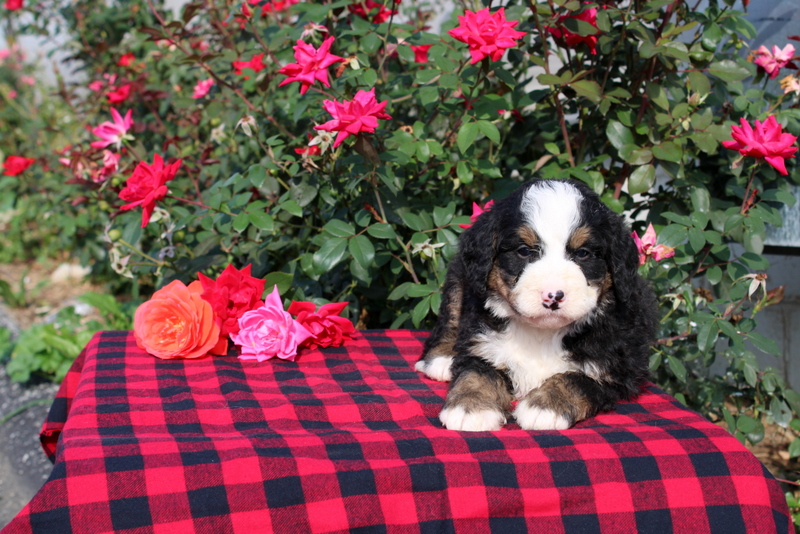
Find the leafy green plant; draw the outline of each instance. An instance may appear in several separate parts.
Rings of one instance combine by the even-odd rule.
[[[387,2],[364,14],[351,0],[274,4],[191,1],[176,19],[152,2],[133,1],[121,6],[86,0],[70,5],[49,0],[30,28],[43,27],[49,13],[59,9],[74,52],[93,84],[90,90],[62,87],[76,131],[53,125],[73,146],[66,153],[48,154],[18,136],[12,150],[36,153],[39,164],[30,171],[47,189],[33,192],[28,181],[0,182],[0,187],[17,191],[12,209],[36,212],[36,198],[54,199],[47,209],[60,221],[73,220],[75,249],[100,272],[116,271],[118,288],[149,291],[176,278],[188,282],[200,271],[213,276],[228,263],[253,265],[253,273],[280,287],[284,297],[298,300],[349,301],[349,316],[361,327],[430,327],[438,310],[443,277],[474,204],[502,197],[531,176],[580,179],[590,185],[611,208],[628,216],[639,235],[652,222],[660,245],[674,249],[675,256],[657,261],[646,256],[642,269],[659,294],[662,319],[650,366],[655,380],[683,402],[729,427],[741,440],[760,441],[767,423],[795,428],[800,399],[775,370],[758,366],[756,352],[778,353],[778,344],[757,332],[757,312],[781,299],[780,288],[770,287],[763,247],[767,225],[781,225],[780,206],[795,204],[789,188],[800,179],[794,160],[786,156],[787,174],[721,145],[742,118],[749,125],[773,115],[786,134],[800,135],[796,73],[788,63],[777,67],[791,76],[784,89],[746,56],[755,30],[732,0],[712,0],[704,10],[682,0],[592,3],[573,0],[508,2],[503,14],[523,35],[502,56],[473,59],[466,45],[445,31],[457,26],[461,7],[437,33],[429,28],[431,12],[424,1]],[[332,36],[331,52],[342,59],[327,69],[329,84],[284,83],[299,39],[317,49]],[[382,107],[372,129],[362,129],[336,144],[330,110],[369,92]],[[156,167],[156,156],[179,166],[174,178],[161,184],[170,190],[144,201],[154,215],[128,203],[139,164]],[[93,130],[109,119],[112,106],[135,121],[118,147],[92,148]],[[722,374],[709,371],[715,361]],[[70,161],[59,168],[56,157]]]
[[[16,290],[12,288],[11,284],[0,278],[0,298],[9,306],[13,308],[23,308],[29,305],[36,296],[47,284],[47,280],[40,281],[33,289],[28,290],[25,283],[28,271],[26,271],[21,278]]]
[[[34,376],[60,382],[66,374],[72,363],[86,344],[98,330],[126,330],[132,327],[132,314],[135,307],[123,308],[113,296],[88,292],[77,299],[94,307],[100,315],[99,319],[87,319],[76,313],[73,306],[66,307],[59,311],[51,324],[36,324],[22,331],[17,339],[12,344],[9,337],[5,340],[9,345],[10,358],[6,366],[7,371],[12,380],[25,383]],[[4,345],[0,335],[0,346]]]

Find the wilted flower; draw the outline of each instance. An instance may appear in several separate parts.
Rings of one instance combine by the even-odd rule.
[[[640,239],[636,232],[632,232],[632,236],[636,245],[639,256],[639,264],[643,266],[651,255],[657,262],[674,256],[674,247],[670,247],[662,244],[657,246],[657,238],[655,230],[651,222],[644,235]]]
[[[512,28],[518,24],[518,21],[506,21],[505,12],[503,6],[492,14],[488,7],[475,12],[467,10],[463,16],[458,16],[459,26],[447,32],[454,38],[468,44],[472,64],[477,63],[485,57],[489,57],[494,61],[500,60],[505,50],[519,45],[517,40],[525,36],[525,32],[517,31]]]
[[[784,94],[795,93],[800,95],[800,78],[796,77],[793,75],[788,75],[779,82],[784,91]]]
[[[215,142],[220,143],[225,139],[226,135],[224,132],[225,126],[225,122],[216,127],[212,129],[210,135],[210,139]]]
[[[781,68],[788,66],[792,60],[795,52],[795,48],[791,44],[787,44],[782,50],[774,44],[771,51],[763,45],[756,50],[754,62],[773,79],[777,77]]]
[[[443,247],[445,243],[441,243],[431,244],[431,239],[429,238],[423,242],[415,244],[412,248],[412,254],[418,254],[424,259],[433,259],[436,254],[436,249]]]
[[[239,129],[240,125],[243,131],[248,137],[252,137],[253,133],[253,130],[257,130],[257,123],[254,117],[246,115],[238,122],[235,129]]]
[[[304,29],[301,35],[302,40],[308,37],[314,39],[317,37],[317,33],[328,33],[328,30],[325,26],[317,24],[313,22],[310,22],[304,26]]]
[[[729,149],[738,151],[742,156],[749,157],[762,158],[784,176],[788,174],[785,164],[785,158],[793,157],[798,148],[794,144],[798,138],[782,131],[782,127],[772,114],[762,123],[756,119],[754,128],[743,118],[739,119],[741,126],[732,125],[731,129],[732,141],[722,141],[722,145]]]

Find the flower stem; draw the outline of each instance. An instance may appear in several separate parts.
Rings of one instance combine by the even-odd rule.
[[[143,252],[134,246],[121,239],[117,241],[117,242],[123,245],[145,258],[152,262],[159,267],[168,265],[166,262],[160,261],[154,258]]]

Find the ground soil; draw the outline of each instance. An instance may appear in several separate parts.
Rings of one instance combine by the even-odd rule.
[[[58,385],[47,383],[16,384],[10,381],[0,364],[0,422],[15,411],[19,412],[0,426],[0,528],[6,525],[38,490],[48,477],[52,466],[45,456],[39,443],[38,432],[49,408],[48,403],[56,394]],[[16,292],[22,279],[27,291],[27,307],[11,308],[0,303],[0,327],[24,329],[37,322],[42,321],[62,307],[74,303],[75,298],[88,291],[102,292],[103,288],[86,282],[69,279],[53,281],[51,276],[59,264],[54,262],[46,264],[0,264],[0,278],[10,283]],[[747,445],[759,459],[779,480],[795,480],[800,478],[800,462],[789,458],[788,447],[795,436],[792,431],[768,424],[765,437],[758,445]],[[797,490],[796,486],[784,482],[785,490]]]

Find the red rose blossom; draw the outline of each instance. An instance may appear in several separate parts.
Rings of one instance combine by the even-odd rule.
[[[34,163],[35,159],[13,155],[7,156],[3,164],[3,175],[16,176],[22,173]]]
[[[487,8],[474,12],[467,10],[463,16],[458,16],[459,26],[447,32],[455,39],[468,44],[471,57],[471,64],[474,64],[489,56],[494,62],[500,60],[505,50],[518,46],[517,40],[525,36],[525,32],[517,31],[512,28],[518,24],[518,21],[506,21],[504,7],[493,13]]]
[[[117,65],[123,67],[129,67],[132,62],[135,58],[135,56],[132,52],[128,52],[120,57],[117,62]]]
[[[10,11],[18,10],[22,8],[23,6],[23,0],[6,0],[5,4],[5,8],[9,10]]]
[[[734,140],[722,141],[722,145],[729,149],[738,151],[742,156],[749,157],[762,158],[782,175],[788,174],[785,164],[785,158],[793,157],[798,149],[795,145],[797,138],[789,133],[785,133],[773,114],[762,123],[756,119],[754,128],[743,118],[739,119],[741,126],[732,125],[732,130],[731,134]]]
[[[557,39],[562,39],[567,47],[574,48],[583,43],[587,45],[592,54],[596,54],[596,46],[598,38],[596,34],[588,35],[581,35],[573,32],[566,28],[563,24],[565,20],[570,19],[580,20],[588,23],[597,29],[597,8],[584,9],[584,10],[578,14],[563,15],[557,20],[558,28],[546,27],[547,31]]]
[[[335,119],[314,127],[314,129],[332,132],[335,131],[339,132],[332,148],[338,147],[349,135],[357,135],[362,132],[373,133],[378,125],[378,119],[391,119],[391,116],[384,112],[385,107],[388,101],[378,103],[375,96],[374,87],[368,91],[359,90],[351,101],[323,100],[323,108],[332,115]]]
[[[239,318],[247,312],[265,305],[262,299],[266,280],[252,277],[251,272],[252,267],[249,263],[245,268],[238,270],[229,264],[218,277],[214,280],[200,273],[198,276],[203,288],[202,298],[210,303],[220,326],[220,332],[221,344],[224,340],[224,348],[221,354],[227,353],[227,336],[239,333]]]
[[[377,2],[374,0],[358,0],[347,6],[348,10],[353,14],[357,15],[366,20],[371,20],[372,23],[379,24],[386,22],[392,15],[397,14],[397,10],[392,10],[388,8],[381,2]],[[400,0],[397,0],[396,4],[401,4]],[[374,12],[372,17],[368,14]]]
[[[243,74],[243,70],[247,68],[251,69],[256,72],[258,72],[266,68],[266,66],[263,62],[264,52],[253,56],[249,61],[236,61],[232,62],[235,74],[239,75]],[[245,80],[250,77],[245,76]]]
[[[291,314],[296,316],[296,320],[313,335],[303,342],[302,346],[313,349],[317,347],[334,347],[341,346],[355,330],[351,321],[339,315],[348,304],[347,302],[326,304],[321,306],[315,314],[316,305],[311,302],[293,301],[287,311]]]
[[[121,103],[128,99],[130,95],[132,87],[131,84],[125,84],[106,93],[106,97],[109,104],[114,105]]]
[[[328,78],[328,67],[338,62],[342,62],[345,58],[329,53],[335,37],[330,36],[317,49],[301,40],[293,47],[296,63],[290,63],[280,69],[279,73],[289,76],[278,85],[280,87],[293,82],[301,82],[300,94],[305,94],[310,86],[319,81],[326,87],[331,87]]]
[[[180,159],[170,164],[165,166],[162,158],[159,154],[155,154],[152,166],[144,161],[139,162],[132,175],[127,179],[125,188],[120,191],[119,198],[130,202],[120,208],[124,210],[129,210],[139,206],[143,207],[142,220],[142,228],[147,226],[157,201],[163,199],[169,191],[165,183],[173,179],[182,162]]]

